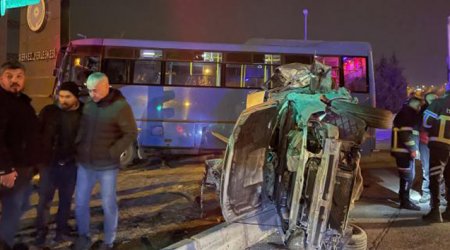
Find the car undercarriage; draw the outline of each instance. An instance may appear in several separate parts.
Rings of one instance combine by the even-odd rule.
[[[270,82],[271,90],[264,90],[263,100],[242,112],[231,135],[223,160],[210,161],[207,175],[216,183],[220,194],[222,212],[226,221],[233,222],[270,206],[275,207],[279,218],[284,242],[289,249],[365,249],[366,243],[361,241],[355,242],[353,237],[362,229],[348,224],[348,217],[352,204],[359,194],[360,186],[363,180],[357,180],[359,175],[360,146],[369,127],[388,128],[393,115],[387,111],[359,105],[345,88],[334,88],[331,79],[329,67],[316,61],[313,65],[291,64],[280,66],[272,77]]]

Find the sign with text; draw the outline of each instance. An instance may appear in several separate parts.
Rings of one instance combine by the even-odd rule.
[[[20,53],[18,57],[18,60],[21,62],[37,61],[42,60],[46,60],[55,59],[56,57],[56,49],[54,48],[52,49],[50,49],[32,52],[28,52]]]
[[[3,16],[5,15],[6,9],[8,9],[22,7],[39,3],[40,0],[0,0],[0,15]]]

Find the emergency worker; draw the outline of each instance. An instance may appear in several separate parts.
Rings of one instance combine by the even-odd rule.
[[[439,184],[443,175],[447,189],[446,196],[448,202],[450,199],[448,189],[450,186],[450,163],[449,159],[450,149],[450,81],[446,86],[446,92],[444,96],[435,100],[424,112],[423,123],[423,127],[428,131],[429,137],[428,146],[430,150],[430,192],[431,196],[430,205],[431,209],[429,213],[423,216],[424,221],[435,222],[450,221],[450,209],[447,205],[445,212],[441,214],[439,210],[440,202],[440,195]]]
[[[429,154],[428,141],[429,139],[427,131],[421,125],[420,130],[420,141],[419,146],[420,158],[422,169],[422,195],[419,201],[421,203],[425,203],[430,201],[429,178]],[[436,93],[431,92],[424,95],[424,103],[421,109],[422,118],[425,111],[428,107],[437,97]]]
[[[405,103],[400,111],[396,116],[393,123],[391,155],[395,157],[400,180],[399,194],[400,208],[420,211],[420,207],[413,203],[410,199],[410,191],[415,174],[415,160],[418,156],[419,127],[421,118],[420,114],[421,104],[421,100],[416,97],[412,97]]]

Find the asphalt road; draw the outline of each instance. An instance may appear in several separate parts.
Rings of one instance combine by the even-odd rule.
[[[222,222],[220,210],[214,189],[205,188],[203,206],[200,205],[201,183],[204,169],[203,158],[190,158],[172,159],[165,164],[156,161],[143,163],[121,171],[118,180],[118,199],[120,211],[118,234],[119,249],[158,249],[209,228]],[[351,213],[351,222],[360,226],[366,231],[368,238],[368,249],[450,249],[450,223],[434,224],[422,223],[421,216],[429,210],[428,204],[421,204],[422,211],[417,212],[398,209],[398,200],[397,196],[398,180],[395,163],[388,153],[383,151],[375,153],[370,157],[364,157],[361,164],[364,181],[364,191],[362,196]],[[37,194],[33,193],[31,201],[31,207],[24,216],[22,222],[22,230],[18,238],[28,243],[32,243],[35,231],[33,225],[35,217],[35,206],[37,202]],[[101,240],[102,214],[98,186],[93,192],[91,205],[93,237],[95,241]],[[285,249],[282,245],[279,235],[274,235],[263,244],[251,249]],[[71,242],[55,245],[51,243],[52,232],[49,238],[49,246],[54,249],[67,249]],[[420,166],[418,166],[414,188],[420,191]],[[57,203],[56,198],[52,206],[52,213],[56,213]],[[420,196],[417,191],[413,191],[412,198],[418,200]],[[70,223],[75,224],[73,218]]]
[[[167,161],[163,163],[154,160],[146,162],[124,169],[119,172],[117,184],[117,192],[119,208],[119,223],[117,235],[118,249],[159,249],[209,228],[223,221],[214,188],[206,187],[202,196],[201,185],[204,172],[204,157],[188,157],[180,158],[172,157]],[[35,190],[31,196],[31,206],[24,214],[21,225],[22,229],[17,239],[30,245],[33,249],[37,249],[33,244],[35,233],[34,222],[36,218],[36,207],[38,196]],[[91,229],[93,241],[98,245],[102,239],[102,231],[103,217],[98,184],[94,189],[91,198]],[[60,244],[52,243],[54,224],[51,224],[47,244],[50,249],[68,249],[71,243],[70,241]],[[57,194],[51,207],[52,218],[57,213]],[[72,213],[71,225],[75,228],[75,221]]]

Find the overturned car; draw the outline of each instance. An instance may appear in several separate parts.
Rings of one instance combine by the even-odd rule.
[[[356,101],[345,88],[335,88],[332,82],[329,67],[315,61],[313,65],[291,64],[280,66],[267,84],[271,84],[271,89],[252,94],[248,102],[251,106],[242,112],[229,139],[224,159],[220,161],[211,161],[208,174],[210,181],[216,179],[219,191],[223,216],[227,222],[237,221],[256,212],[274,208],[279,216],[284,243],[291,249],[341,249],[354,243],[353,249],[366,249],[366,243],[351,242],[352,228],[347,222],[350,206],[359,192],[355,185],[359,172],[360,147],[368,127],[387,128],[391,125],[392,114],[388,111],[358,105]],[[256,102],[252,97],[261,99]]]

